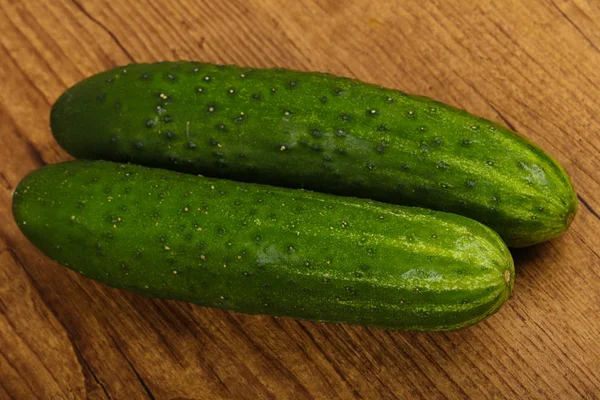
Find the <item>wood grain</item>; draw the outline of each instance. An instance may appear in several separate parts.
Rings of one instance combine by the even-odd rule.
[[[190,1],[0,0],[0,260],[0,398],[31,399],[196,399],[413,398],[436,399],[487,398],[591,399],[600,397],[600,86],[600,3],[592,0],[519,0],[353,1],[320,0],[285,2],[272,0]],[[433,97],[512,127],[534,140],[566,166],[577,187],[581,210],[570,231],[557,240],[513,253],[518,267],[514,296],[496,316],[470,329],[454,333],[406,333],[238,314],[169,301],[153,300],[109,288],[83,278],[48,260],[22,236],[11,217],[11,192],[23,176],[40,166],[70,159],[54,141],[48,129],[50,104],[69,86],[94,73],[124,63],[185,59],[266,67],[275,66],[330,72]]]

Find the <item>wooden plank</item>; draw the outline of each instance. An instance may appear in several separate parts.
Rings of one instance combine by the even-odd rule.
[[[176,0],[165,3],[146,0],[121,2],[83,0],[25,1],[0,0],[0,161],[0,398],[266,398],[596,398],[600,392],[600,203],[600,136],[598,132],[600,101],[600,3],[582,0],[510,0],[503,2],[466,0],[385,2],[316,0],[299,2],[264,0],[219,2]],[[48,260],[22,236],[11,217],[11,192],[23,176],[42,165],[70,159],[54,141],[48,129],[50,104],[69,86],[91,74],[125,63],[185,59],[266,67],[275,66],[329,72],[429,96],[513,127],[554,155],[570,172],[580,197],[580,212],[570,231],[558,240],[514,252],[517,274],[514,297],[496,316],[470,329],[453,333],[408,333],[244,315],[169,301],[153,300],[109,288],[83,278]]]

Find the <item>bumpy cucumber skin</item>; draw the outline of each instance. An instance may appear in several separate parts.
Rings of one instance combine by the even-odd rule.
[[[423,209],[404,207],[313,192],[206,178],[164,170],[99,161],[76,161],[48,166],[32,173],[20,183],[14,194],[13,213],[19,227],[32,243],[54,260],[86,276],[111,286],[130,290],[152,297],[175,299],[242,312],[286,316],[310,320],[376,326],[391,329],[426,330],[454,330],[469,326],[496,312],[511,294],[515,269],[510,253],[498,235],[480,223],[461,216]]]
[[[57,141],[75,157],[123,161],[236,180],[307,189],[337,194],[368,198],[389,203],[418,206],[461,214],[485,223],[499,233],[509,246],[523,247],[554,238],[567,230],[577,210],[577,198],[566,172],[555,160],[519,135],[499,125],[429,99],[326,74],[273,69],[266,70],[186,62],[132,65],[114,69],[86,79],[64,93],[52,108],[51,125]]]

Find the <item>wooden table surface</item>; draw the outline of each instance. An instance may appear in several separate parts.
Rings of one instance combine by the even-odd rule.
[[[172,0],[168,1],[0,0],[0,387],[0,398],[39,399],[168,399],[269,398],[288,399],[489,398],[600,399],[600,4],[597,0],[457,0],[363,1],[244,1]],[[48,260],[23,237],[11,217],[11,193],[21,178],[41,166],[70,159],[49,134],[49,109],[64,89],[93,73],[126,63],[181,59],[330,72],[432,97],[502,123],[533,139],[567,168],[579,193],[580,211],[570,230],[558,240],[514,252],[517,272],[514,296],[498,314],[474,327],[456,333],[412,333],[295,321],[291,319],[244,315],[170,301],[153,300],[96,284]]]

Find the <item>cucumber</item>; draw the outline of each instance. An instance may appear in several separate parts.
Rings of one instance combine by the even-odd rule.
[[[20,183],[14,194],[13,213],[19,227],[29,240],[50,257],[85,276],[114,287],[134,291],[147,296],[180,300],[247,313],[412,330],[454,330],[468,326],[496,312],[511,294],[515,270],[510,253],[498,235],[482,224],[458,215],[313,192],[199,177],[165,170],[97,161],[76,161],[48,166],[32,173]]]
[[[577,210],[577,198],[566,172],[554,159],[516,133],[494,123],[429,99],[326,74],[273,69],[266,70],[186,62],[141,64],[117,68],[86,79],[65,92],[52,107],[51,126],[57,141],[74,157],[130,162],[223,178],[368,198],[389,203],[425,207],[464,215],[484,223],[496,230],[509,246],[524,247],[556,237],[568,228]]]

